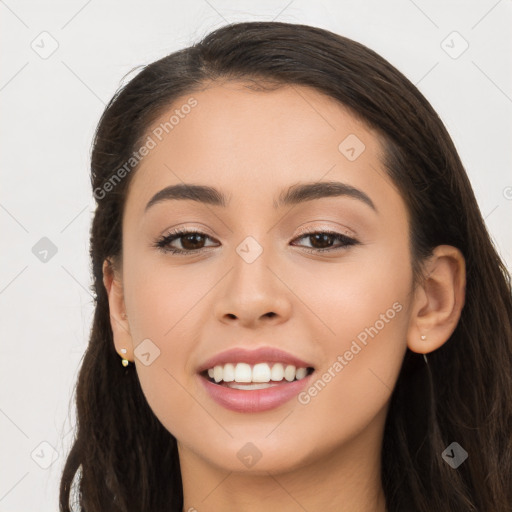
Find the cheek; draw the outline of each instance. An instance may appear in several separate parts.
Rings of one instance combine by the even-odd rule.
[[[125,296],[127,312],[130,319],[130,326],[135,346],[143,338],[152,338],[162,350],[167,346],[172,345],[173,349],[181,350],[176,340],[190,340],[193,334],[190,330],[190,325],[197,323],[201,300],[212,286],[207,279],[200,278],[196,267],[192,265],[176,266],[171,266],[151,261],[149,257],[143,265],[143,258],[133,258],[127,262],[125,276]]]
[[[353,412],[366,410],[370,413],[379,409],[389,397],[399,372],[406,349],[406,338],[407,322],[403,300],[384,299],[380,301],[371,302],[372,298],[367,296],[368,302],[363,309],[354,304],[352,315],[339,320],[335,326],[338,336],[325,346],[327,358],[317,377],[321,380],[315,387],[322,392],[322,399],[326,404],[337,405]],[[316,392],[312,389],[310,394],[314,396]],[[328,392],[323,395],[323,390],[328,388]]]
[[[137,372],[146,400],[160,421],[173,433],[173,427],[181,422],[192,412],[195,402],[191,399],[188,379],[193,370],[190,366],[196,338],[200,336],[200,327],[205,321],[201,316],[201,300],[212,286],[205,280],[193,278],[192,266],[168,269],[153,263],[144,265],[136,258],[126,259],[125,272],[125,295],[127,314],[130,321],[130,328],[135,354]],[[146,352],[149,356],[143,357]]]
[[[341,301],[345,309],[345,315],[332,324],[337,335],[324,338],[325,363],[318,369],[316,377],[297,399],[304,410],[298,412],[297,418],[314,428],[312,418],[316,424],[317,435],[321,435],[327,444],[336,440],[346,442],[371,424],[387,405],[399,374],[406,348],[405,340],[407,324],[404,300],[395,300],[397,295],[383,296],[368,293],[363,303]]]
[[[396,331],[403,332],[403,319],[412,284],[412,274],[408,261],[401,252],[391,247],[380,250],[367,250],[351,254],[339,262],[332,264],[308,263],[294,269],[288,276],[288,281],[292,283],[294,292],[301,298],[304,305],[298,304],[302,316],[308,319],[309,327],[316,326],[317,335],[329,353],[350,348],[350,341],[358,337],[364,344],[365,336],[369,337],[367,330],[371,328],[372,334],[377,334],[373,328],[377,328],[379,339],[386,338]],[[300,279],[294,276],[300,275]]]
[[[170,290],[148,279],[139,289],[136,300],[131,304],[136,316],[132,331],[135,349],[135,360],[138,377],[147,402],[155,415],[170,433],[177,437],[191,435],[197,422],[190,422],[187,418],[198,417],[197,404],[192,398],[194,391],[190,386],[190,374],[193,370],[189,367],[197,333],[193,331],[201,322],[193,318],[189,321],[187,314],[194,315],[190,305],[197,302],[193,297],[189,300],[176,289]],[[143,350],[150,353],[150,364],[145,365],[144,354],[139,349],[149,339],[150,350]],[[142,344],[139,340],[145,340]]]
[[[406,349],[407,315],[412,278],[407,259],[400,259],[392,252],[381,251],[375,259],[347,259],[346,264],[316,275],[315,286],[306,289],[309,281],[303,281],[301,293],[308,297],[308,304],[323,322],[315,321],[315,325],[322,326],[318,331],[318,343],[322,345],[323,358],[322,366],[312,387],[303,394],[300,401],[306,406],[313,405],[317,412],[328,414],[345,424],[349,423],[354,428],[367,422],[383,407],[390,396],[398,375]]]

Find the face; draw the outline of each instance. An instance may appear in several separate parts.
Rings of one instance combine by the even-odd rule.
[[[413,283],[406,206],[383,169],[381,148],[378,136],[334,100],[306,87],[286,86],[271,92],[252,92],[239,83],[216,85],[191,95],[197,103],[191,109],[180,109],[191,97],[182,97],[147,131],[156,144],[143,159],[130,184],[123,219],[123,253],[120,273],[129,334],[115,336],[116,348],[128,347],[149,405],[164,426],[177,438],[181,449],[210,464],[231,471],[246,471],[244,456],[262,456],[252,471],[285,471],[311,463],[348,446],[363,435],[378,442],[391,394],[406,350],[406,336]],[[232,389],[209,381],[197,372],[213,357],[231,349],[253,350],[279,349],[315,371],[294,383],[286,379],[265,390]],[[167,187],[184,183],[217,189],[208,202],[176,197]],[[268,363],[269,370],[281,360],[285,370],[292,360],[269,352],[247,362],[240,353],[227,362]],[[179,109],[179,122],[162,134],[161,126]],[[192,231],[197,235],[176,235],[175,230]],[[315,185],[296,195],[301,185]],[[265,381],[266,365],[258,365]]]

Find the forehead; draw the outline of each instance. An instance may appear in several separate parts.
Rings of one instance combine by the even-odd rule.
[[[229,202],[235,206],[239,197],[264,202],[273,207],[279,197],[276,191],[295,183],[341,179],[355,186],[375,188],[380,180],[392,185],[380,165],[382,150],[377,134],[349,112],[342,104],[312,88],[293,85],[286,85],[270,91],[255,91],[238,82],[230,82],[215,85],[179,98],[148,128],[146,136],[153,141],[152,148],[142,160],[132,180],[127,203],[139,202],[138,209],[143,209],[154,193],[170,184],[191,183],[210,185],[223,190],[235,200]]]

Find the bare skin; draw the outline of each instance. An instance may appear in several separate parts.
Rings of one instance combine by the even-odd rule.
[[[178,441],[184,493],[184,510],[211,511],[387,511],[379,469],[384,425],[391,395],[407,347],[418,353],[429,353],[444,344],[457,325],[464,301],[465,267],[461,253],[451,246],[438,246],[425,266],[426,280],[414,287],[408,233],[408,217],[405,203],[382,168],[380,138],[334,100],[308,88],[287,86],[271,92],[252,92],[239,83],[223,83],[193,94],[198,105],[144,158],[130,186],[123,219],[123,259],[113,271],[106,260],[103,280],[109,295],[112,328],[117,352],[134,363],[145,395],[156,416]],[[217,404],[206,393],[196,372],[199,365],[214,355],[232,347],[254,348],[273,345],[313,364],[317,379],[329,380],[323,388],[271,410],[255,413],[233,412]],[[282,191],[297,183],[340,181],[364,192],[376,207],[348,195],[321,198],[275,209],[273,203]],[[152,196],[167,186],[182,183],[213,186],[227,195],[230,204],[225,207],[185,200],[162,200],[145,209]],[[204,232],[203,248],[193,254],[176,255],[154,247],[156,241],[175,227]],[[308,233],[336,232],[358,241],[343,247],[337,239],[321,246],[298,229]],[[250,235],[264,250],[250,265],[235,250]],[[143,364],[133,351],[147,338],[161,351],[150,365]],[[352,162],[338,145],[352,133],[366,146]],[[251,467],[246,467],[237,455],[248,442],[256,447],[262,457]],[[345,355],[372,325],[376,330],[352,357]],[[187,102],[188,96],[176,102],[155,125],[168,119],[174,108]],[[173,248],[188,249],[183,237],[172,242]],[[334,247],[330,252],[312,254],[309,248]]]

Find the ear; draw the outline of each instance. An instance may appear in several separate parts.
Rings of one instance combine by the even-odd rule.
[[[415,291],[407,335],[407,345],[411,351],[424,354],[435,350],[444,344],[449,338],[457,326],[465,300],[466,277],[465,260],[461,252],[457,248],[446,245],[440,245],[434,249],[433,253],[425,265],[425,277],[422,283],[418,285]]]
[[[103,264],[103,282],[107,292],[108,296],[110,315],[110,319],[115,348],[120,357],[128,360],[134,362],[133,345],[130,330],[125,308],[124,296],[121,277],[111,261],[106,259]]]

